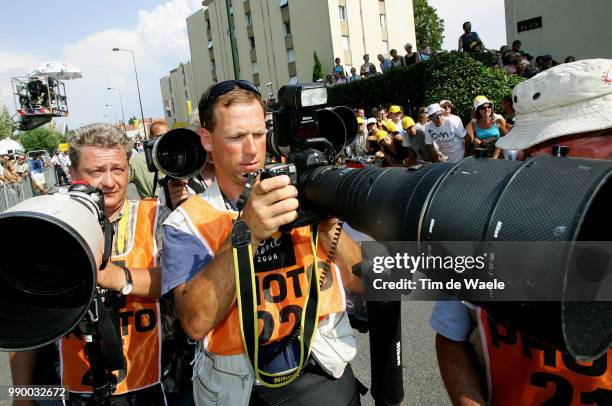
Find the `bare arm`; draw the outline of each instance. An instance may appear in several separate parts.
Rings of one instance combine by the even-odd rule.
[[[37,350],[28,350],[30,351],[16,352],[9,353],[12,378],[12,383],[17,386],[26,385],[33,385],[34,371],[36,362]],[[12,404],[15,406],[37,405],[33,400],[15,400]]]
[[[459,38],[458,43],[458,52],[463,52],[462,40],[463,36],[462,34]]]
[[[138,268],[129,268],[133,282],[133,290],[130,294],[147,298],[159,298],[161,294],[161,270],[157,267],[152,269]],[[125,284],[126,280],[125,274],[122,268],[114,263],[110,262],[104,270],[98,271],[97,280],[97,284],[101,287],[117,291],[121,290]]]
[[[433,145],[434,144],[426,144],[427,152],[428,150],[430,160],[435,163],[435,162],[439,162],[441,161],[441,157],[440,155]]]
[[[436,337],[436,350],[440,372],[453,405],[467,406],[482,405],[486,405],[481,387],[479,378],[470,355],[466,346],[470,344],[463,342],[455,342],[437,334]]]
[[[199,273],[186,283],[178,286],[174,290],[177,313],[185,331],[192,339],[199,340],[203,339],[218,323],[224,319],[235,298],[235,281],[233,265],[233,255],[228,238],[210,263],[201,269]],[[249,228],[251,233],[253,252],[258,247],[259,242],[267,238],[282,225],[289,223],[297,218],[297,189],[290,184],[288,176],[279,176],[256,182],[253,188],[241,217]]]

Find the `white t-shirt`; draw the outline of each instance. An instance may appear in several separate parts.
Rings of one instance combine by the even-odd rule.
[[[465,129],[458,121],[444,118],[443,123],[440,127],[437,127],[433,121],[429,122],[425,127],[425,139],[427,145],[435,143],[438,145],[440,152],[448,158],[448,162],[457,162],[463,158],[465,149],[464,144]]]

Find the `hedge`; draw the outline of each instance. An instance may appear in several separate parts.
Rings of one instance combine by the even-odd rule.
[[[351,107],[365,107],[367,112],[370,108],[383,105],[396,104],[403,106],[406,113],[415,118],[419,108],[449,98],[455,106],[455,113],[466,122],[470,120],[473,100],[477,95],[485,95],[495,103],[497,112],[501,110],[501,102],[504,96],[510,94],[513,87],[524,79],[518,76],[508,74],[505,70],[488,67],[465,53],[450,52],[441,54],[437,58],[409,66],[392,68],[384,74],[345,84],[332,86],[328,90],[328,104],[332,106],[337,105],[345,105]]]

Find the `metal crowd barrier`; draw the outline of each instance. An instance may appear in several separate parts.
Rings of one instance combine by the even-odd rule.
[[[4,184],[0,186],[0,213],[22,201],[39,194],[32,185],[32,180],[30,176],[25,176],[20,183],[16,183]],[[48,188],[55,185],[56,181],[55,169],[51,167],[44,170],[45,187]]]

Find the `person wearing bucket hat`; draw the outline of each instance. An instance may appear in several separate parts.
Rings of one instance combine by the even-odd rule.
[[[455,106],[453,104],[451,100],[446,99],[439,102],[440,106],[444,109],[444,116],[447,118],[458,121],[458,123],[463,124],[461,120],[461,118],[456,115],[452,114],[452,110],[453,110]]]
[[[493,110],[494,103],[484,96],[477,96],[474,102],[474,110],[473,108],[474,119],[466,127],[466,131],[468,135],[468,141],[476,148],[486,148],[489,152],[489,156],[495,159],[499,157],[501,151],[495,147],[495,143],[504,133],[504,128],[495,121]]]
[[[437,103],[427,106],[427,114],[430,121],[425,127],[425,140],[430,157],[435,162],[447,161],[452,162],[457,162],[463,158],[465,153],[465,142],[464,144],[465,131],[464,127],[456,121],[443,117],[444,109]],[[434,146],[434,141],[439,148],[439,153]]]
[[[610,404],[610,394],[612,390],[612,349],[591,363],[580,363],[568,354],[549,346],[537,344],[537,351],[528,343],[536,343],[524,331],[516,330],[495,321],[495,331],[504,333],[490,345],[492,334],[481,322],[474,326],[474,311],[459,301],[436,302],[430,324],[436,332],[436,350],[441,374],[453,404],[527,405],[540,404]],[[497,141],[496,147],[506,150],[525,150],[528,156],[550,155],[555,144],[569,147],[569,157],[577,157],[612,160],[612,59],[592,59],[556,66],[517,85],[513,91],[513,100],[516,113],[516,123],[509,133]],[[474,365],[485,366],[480,371]],[[484,391],[481,382],[488,386]]]
[[[402,164],[402,161],[398,154],[398,152],[392,134],[388,132],[383,129],[378,129],[374,135],[377,143],[380,147],[380,151],[376,151],[375,156],[377,160],[381,166],[397,166]]]

